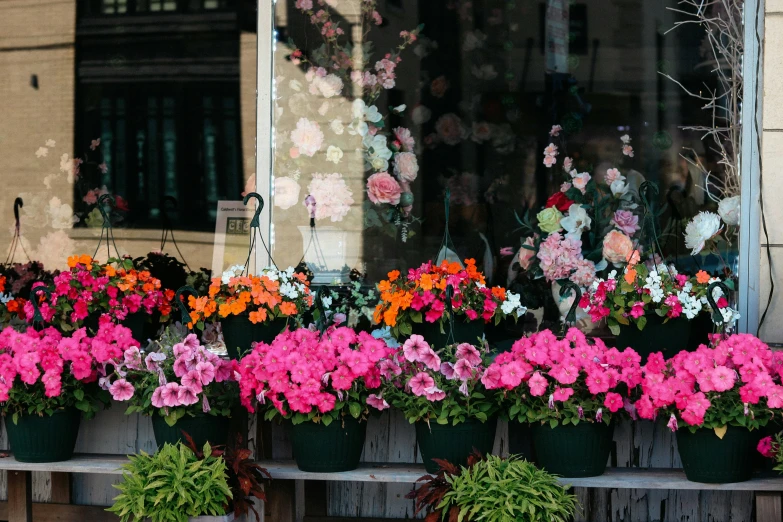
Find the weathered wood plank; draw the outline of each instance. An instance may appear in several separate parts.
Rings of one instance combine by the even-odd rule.
[[[42,472],[47,471],[65,473],[110,474],[122,474],[121,466],[129,461],[126,456],[112,455],[76,454],[71,460],[59,462],[45,463],[37,463],[19,462],[12,456],[0,459],[0,469],[14,471],[27,471]]]
[[[52,503],[61,504],[71,504],[71,477],[69,473],[51,473],[51,493],[50,497]]]
[[[8,474],[8,522],[33,522],[32,497],[32,480],[31,473],[27,471],[13,471]]]
[[[759,492],[755,494],[756,516],[756,522],[781,522],[783,519],[783,497],[781,493],[767,492]]]

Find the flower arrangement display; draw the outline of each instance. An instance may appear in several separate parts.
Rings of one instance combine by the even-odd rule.
[[[600,339],[589,338],[576,328],[571,328],[561,340],[547,329],[515,342],[511,351],[499,354],[481,378],[487,389],[503,391],[510,419],[521,422],[547,424],[554,428],[560,425],[577,424],[581,422],[610,424],[616,415],[627,416],[631,407],[630,394],[641,382],[640,356],[632,349],[607,348]]]
[[[85,328],[78,329],[69,337],[65,337],[58,331],[50,326],[39,333],[30,327],[24,332],[19,332],[9,327],[0,332],[0,408],[16,424],[19,417],[27,415],[51,415],[54,411],[66,408],[75,408],[83,412],[87,418],[94,416],[98,405],[107,398],[97,386],[100,372],[105,365],[128,350],[134,349],[139,345],[131,336],[129,329],[103,319],[95,336],[90,336]]]
[[[88,318],[108,314],[112,320],[122,322],[132,315],[140,312],[150,316],[156,311],[161,314],[161,322],[166,321],[171,311],[174,291],[162,288],[159,280],[146,271],[139,271],[133,268],[133,262],[130,258],[118,259],[109,259],[107,263],[102,265],[87,255],[69,257],[68,261],[69,271],[64,271],[55,276],[50,298],[40,304],[40,310],[45,322],[50,323],[65,332],[70,331],[83,325]],[[32,304],[28,301],[25,305],[25,314],[29,322],[33,321],[34,312]]]
[[[353,281],[347,284],[325,287],[320,297],[324,310],[326,324],[344,325],[350,328],[367,330],[372,328],[374,311],[379,299],[378,293],[375,287],[363,285],[360,281]],[[320,320],[320,311],[316,310],[314,314],[316,320]]]
[[[643,368],[642,394],[634,405],[640,418],[647,419],[664,418],[672,431],[676,431],[679,450],[687,478],[700,482],[735,482],[749,479],[752,469],[752,454],[759,439],[750,433],[766,425],[771,419],[779,415],[783,404],[783,386],[780,381],[783,367],[783,354],[773,351],[759,339],[749,334],[735,334],[724,339],[714,335],[714,345],[710,347],[702,345],[694,352],[683,351],[665,361],[660,353],[652,354]]]
[[[237,402],[237,390],[232,361],[221,358],[206,348],[194,333],[184,335],[169,327],[158,340],[153,340],[142,350],[133,346],[111,361],[111,369],[101,381],[101,386],[109,392],[114,400],[129,403],[126,413],[139,413],[156,418],[161,417],[169,427],[174,426],[181,418],[198,416],[231,417],[231,409]]]
[[[411,335],[415,324],[429,323],[440,325],[442,330],[448,319],[447,287],[452,287],[451,305],[456,321],[482,321],[487,323],[493,320],[498,324],[505,316],[522,317],[527,311],[521,303],[519,295],[507,291],[501,287],[487,287],[484,277],[478,270],[474,259],[466,259],[464,268],[458,263],[444,260],[439,266],[429,261],[418,268],[409,270],[407,276],[403,276],[397,271],[389,272],[388,279],[379,282],[380,300],[374,312],[374,322],[390,327],[395,335]]]
[[[295,425],[310,421],[328,426],[346,416],[356,419],[365,419],[381,384],[381,370],[389,364],[387,357],[391,351],[383,340],[377,339],[365,332],[357,333],[351,328],[331,326],[321,335],[318,331],[304,328],[281,333],[271,344],[259,343],[238,364],[241,402],[251,413],[255,411],[255,403],[262,405],[265,419],[270,420],[278,416],[291,419]]]
[[[564,181],[559,190],[550,196],[545,205],[535,216],[529,215],[519,221],[526,236],[518,254],[520,267],[550,282],[570,280],[581,287],[588,287],[596,276],[613,264],[623,264],[638,242],[640,234],[639,206],[625,176],[616,167],[598,175],[578,171],[578,165],[571,157],[565,157],[562,162]],[[547,168],[554,168],[561,153],[560,148],[554,141],[562,138],[565,132],[560,125],[555,125],[550,132],[553,141],[544,151],[544,163]],[[629,137],[622,136],[623,152],[633,154]]]
[[[233,316],[246,316],[252,324],[270,322],[276,319],[295,320],[313,304],[313,297],[304,274],[297,273],[290,267],[284,271],[274,268],[266,268],[257,275],[242,275],[246,267],[239,265],[231,267],[218,278],[213,278],[208,291],[208,295],[199,297],[189,296],[188,304],[191,309],[191,320],[198,328],[203,329],[206,320],[218,320]]]
[[[493,449],[499,404],[496,393],[488,391],[482,381],[489,358],[487,346],[477,347],[469,343],[451,345],[435,350],[421,335],[413,334],[382,365],[383,386],[380,392],[369,396],[368,403],[379,411],[391,407],[400,411],[410,423],[415,424],[418,444],[427,472],[436,472],[438,459],[464,464],[474,449],[487,454]]]
[[[29,299],[33,285],[38,282],[42,282],[47,285],[51,283],[55,274],[45,270],[42,263],[32,261],[25,263],[17,263],[0,265],[0,324],[7,325],[13,322],[24,323],[25,317],[24,307]]]
[[[770,417],[783,407],[783,389],[780,372],[783,367],[783,353],[773,351],[759,339],[749,334],[735,334],[722,339],[715,335],[715,345],[711,347],[701,345],[696,352],[681,352],[665,361],[661,354],[654,354],[643,367],[642,394],[635,404],[639,417],[650,420],[662,415],[668,419],[667,424],[672,431],[685,427],[693,432],[702,427],[719,432],[730,426],[755,429],[765,426]]]
[[[588,312],[594,323],[606,319],[610,329],[615,335],[619,335],[621,325],[627,326],[633,324],[639,330],[644,330],[651,315],[656,315],[666,321],[679,318],[695,319],[702,310],[709,310],[707,295],[709,285],[720,280],[712,277],[704,271],[700,271],[694,276],[679,274],[673,265],[660,264],[648,267],[645,263],[638,263],[639,253],[634,250],[622,272],[613,269],[605,279],[596,279],[581,299],[580,306]],[[713,291],[718,298],[716,303],[725,323],[730,326],[737,320],[738,314],[733,310],[719,288]]]
[[[497,394],[489,392],[484,383],[485,370],[490,359],[486,351],[468,343],[445,347],[435,351],[422,336],[414,334],[401,345],[382,366],[383,384],[381,392],[370,397],[369,404],[380,411],[391,406],[401,411],[410,423],[419,422],[456,425],[471,419],[486,422],[498,412]]]

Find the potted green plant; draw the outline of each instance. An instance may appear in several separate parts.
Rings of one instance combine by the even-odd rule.
[[[253,342],[271,342],[282,330],[299,325],[299,316],[313,305],[313,298],[305,276],[295,272],[292,267],[282,271],[275,268],[266,268],[257,275],[243,275],[246,267],[238,265],[231,267],[218,278],[213,278],[207,295],[199,297],[189,296],[188,303],[191,309],[191,320],[199,329],[203,329],[206,321],[219,321],[229,357],[235,359],[250,349]]]
[[[488,389],[504,391],[503,403],[510,421],[510,430],[517,423],[530,423],[537,463],[550,472],[569,477],[584,477],[600,475],[604,472],[611,448],[614,419],[628,414],[625,400],[641,381],[640,356],[632,349],[628,348],[621,352],[614,348],[607,348],[600,339],[591,339],[575,328],[571,328],[562,340],[546,330],[518,340],[509,352],[499,354],[487,369],[482,379]]]
[[[466,259],[464,269],[461,264],[444,260],[439,266],[431,261],[423,264],[419,268],[410,270],[407,276],[402,276],[398,270],[390,272],[387,279],[379,283],[380,300],[374,312],[374,322],[391,328],[392,333],[398,338],[415,334],[421,335],[433,346],[445,346],[448,342],[465,343],[475,343],[484,336],[484,325],[494,320],[497,324],[507,316],[523,317],[527,309],[520,302],[520,296],[499,287],[487,287],[484,276],[478,271],[474,259]]]
[[[436,476],[425,476],[418,480],[421,485],[407,496],[415,500],[415,514],[428,511],[425,522],[436,522],[443,520],[468,522],[473,521],[504,522],[508,521],[531,522],[543,521],[552,522],[566,522],[572,520],[577,507],[576,495],[568,492],[569,486],[561,485],[556,476],[538,468],[532,463],[513,457],[506,459],[496,456],[483,457],[473,454],[465,466],[458,466],[445,461],[438,461],[440,468]]]
[[[151,456],[143,451],[138,455],[129,456],[130,462],[123,466],[123,482],[114,486],[120,493],[108,511],[117,515],[122,522],[137,521],[148,519],[152,522],[229,522],[235,519],[228,509],[232,494],[227,482],[227,466],[222,457],[212,454],[212,449],[208,443],[203,446],[203,459],[198,456],[181,442],[174,445],[166,444]]]
[[[373,327],[373,314],[378,301],[378,293],[374,286],[363,285],[359,280],[344,284],[337,284],[319,287],[316,293],[316,301],[313,317],[316,322],[325,326],[333,324],[346,326],[359,331],[371,331]]]
[[[783,354],[773,351],[759,339],[749,334],[736,334],[717,341],[713,347],[701,346],[694,352],[683,351],[666,361],[660,352],[652,354],[643,368],[642,394],[635,404],[639,417],[652,420],[658,416],[668,418],[667,426],[676,432],[679,453],[686,476],[691,481],[709,483],[730,483],[748,480],[752,474],[754,449],[760,438],[759,430],[773,418],[779,416],[783,403],[783,388],[779,372],[783,362]]]
[[[206,349],[195,334],[184,335],[170,326],[165,330],[160,339],[150,342],[143,351],[133,347],[111,362],[110,370],[102,383],[111,393],[114,400],[129,403],[126,414],[140,413],[151,417],[155,437],[159,448],[165,443],[175,443],[183,439],[182,431],[190,434],[199,447],[206,442],[223,445],[228,441],[229,423],[233,408],[237,405],[238,388],[234,378],[232,361],[223,359]]]
[[[435,352],[422,336],[413,333],[403,345],[395,349],[388,362],[382,367],[383,383],[381,393],[370,397],[370,404],[378,409],[393,407],[401,411],[411,424],[415,424],[418,444],[425,467],[431,473],[437,471],[436,458],[464,465],[474,448],[483,453],[491,453],[494,443],[499,405],[496,393],[487,391],[482,379],[489,357],[485,347],[478,348],[468,343],[446,346]]]
[[[89,336],[85,328],[80,328],[67,338],[51,326],[39,332],[31,328],[21,333],[8,326],[0,334],[0,411],[4,417],[11,449],[17,460],[25,462],[53,462],[71,459],[77,438],[81,416],[92,418],[101,403],[108,404],[109,396],[98,385],[99,372],[112,358],[137,345],[127,328],[103,321],[94,337]]]
[[[350,328],[332,326],[322,334],[316,330],[304,329],[282,332],[271,344],[259,343],[237,364],[242,404],[253,414],[259,404],[267,421],[280,417],[291,421],[293,454],[299,468],[304,471],[321,472],[348,471],[357,468],[363,448],[370,403],[381,383],[381,370],[390,351],[385,342],[365,332],[357,333]]]
[[[678,273],[674,266],[662,264],[650,267],[643,263],[639,263],[639,254],[635,251],[628,259],[628,263],[619,274],[615,269],[606,279],[596,279],[587,293],[583,295],[580,306],[588,312],[594,323],[606,320],[610,329],[617,337],[617,346],[634,348],[644,359],[652,352],[664,349],[664,355],[672,355],[687,348],[691,329],[691,321],[695,320],[703,310],[709,310],[707,295],[709,284],[721,281],[700,270],[694,277]],[[726,298],[720,298],[717,303],[723,322],[729,324],[735,320],[736,314],[729,306]]]

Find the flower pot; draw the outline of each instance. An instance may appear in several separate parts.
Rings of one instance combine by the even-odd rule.
[[[551,473],[572,478],[598,476],[604,474],[612,446],[613,425],[607,425],[603,423],[594,423],[582,421],[575,425],[559,425],[553,428],[547,423],[531,425],[532,436],[537,465]]]
[[[249,313],[244,313],[240,315],[231,315],[220,320],[223,336],[229,357],[232,359],[238,359],[242,354],[250,349],[253,342],[258,342],[271,343],[275,338],[279,334],[286,328],[287,323],[286,319],[276,319],[262,323],[253,324],[249,319]]]
[[[517,455],[530,462],[535,463],[536,459],[533,445],[531,424],[509,420],[508,425],[508,450],[511,455]]]
[[[713,333],[714,325],[708,312],[701,312],[694,319],[690,321],[691,326],[687,350],[690,351],[696,351],[701,344],[708,345],[709,347],[709,340],[708,335]]]
[[[686,427],[676,431],[679,452],[685,474],[689,481],[707,483],[728,483],[741,482],[750,479],[753,468],[753,456],[758,439],[758,434],[747,429],[733,426],[728,426],[723,438],[719,438],[712,429],[701,428],[692,433]]]
[[[641,332],[635,324],[625,325],[620,325],[620,332],[615,343],[619,350],[629,347],[633,348],[642,358],[642,363],[646,362],[647,356],[652,353],[661,351],[666,359],[683,350],[687,349],[691,325],[687,318],[680,317],[664,322],[665,319],[653,313],[647,315],[647,324]]]
[[[172,427],[167,424],[164,417],[157,415],[152,416],[153,429],[157,446],[161,447],[166,443],[175,444],[180,441],[186,442],[182,431],[188,433],[192,438],[197,448],[201,448],[208,440],[212,446],[223,445],[227,443],[230,424],[230,420],[225,417],[204,414],[193,416],[183,416]]]
[[[143,346],[145,345],[148,338],[149,329],[147,325],[149,316],[142,310],[140,310],[135,313],[129,314],[126,317],[121,323],[123,326],[131,330],[132,337]]]
[[[78,434],[81,414],[75,407],[56,411],[50,416],[20,415],[15,425],[11,416],[6,416],[5,423],[11,451],[18,462],[56,462],[68,460],[72,458]]]
[[[235,519],[234,513],[223,515],[218,516],[206,515],[195,517],[189,518],[189,522],[233,522]]]
[[[440,425],[433,421],[428,424],[423,421],[416,422],[415,426],[418,445],[427,473],[437,473],[440,467],[432,459],[441,459],[457,465],[466,465],[468,457],[476,450],[483,455],[491,454],[493,448],[497,423],[496,419],[492,418],[484,423],[474,419],[469,419],[455,426],[450,424]]]
[[[480,319],[472,321],[465,321],[458,319],[453,324],[454,343],[469,343],[475,345],[483,338],[485,325],[484,321]],[[446,321],[443,326],[443,332],[441,332],[439,323],[429,323],[413,324],[413,333],[421,335],[435,350],[439,350],[447,345],[449,341],[449,325]]]
[[[336,472],[349,471],[357,469],[364,445],[366,430],[366,422],[362,422],[346,415],[341,421],[334,421],[328,426],[323,424],[308,421],[292,426],[291,438],[293,454],[299,469],[308,472]]]

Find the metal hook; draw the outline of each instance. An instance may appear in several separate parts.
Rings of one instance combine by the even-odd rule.
[[[33,321],[33,325],[40,324],[41,326],[45,322],[43,317],[40,311],[38,303],[38,294],[43,293],[46,295],[47,299],[51,299],[51,291],[45,286],[39,286],[31,290],[31,302],[34,310]]]
[[[561,284],[559,294],[561,298],[565,298],[566,294],[573,290],[575,296],[574,300],[565,318],[565,324],[573,326],[576,322],[576,311],[580,302],[582,293],[580,287],[573,282],[569,280]]]
[[[17,231],[20,227],[20,214],[19,209],[24,206],[23,200],[21,197],[17,197],[14,202],[13,209]]]
[[[712,319],[715,324],[724,324],[724,319],[713,297],[713,290],[717,287],[723,291],[723,294],[727,296],[731,291],[727,285],[720,281],[715,281],[708,286],[707,291],[707,300],[712,310]]]
[[[250,224],[251,228],[260,228],[260,215],[264,207],[264,201],[261,195],[255,192],[250,192],[244,198],[243,203],[246,207],[251,198],[254,198],[258,200],[258,202],[256,210]]]
[[[97,204],[99,210],[104,220],[104,226],[111,226],[110,216],[109,215],[104,208],[104,202],[108,200],[111,206],[116,206],[116,200],[112,195],[108,194],[104,194],[99,197]]]
[[[181,318],[182,324],[186,326],[192,322],[189,310],[188,309],[181,298],[182,292],[188,292],[196,298],[198,298],[199,294],[196,289],[191,286],[181,286],[176,292],[174,296],[181,314]]]

